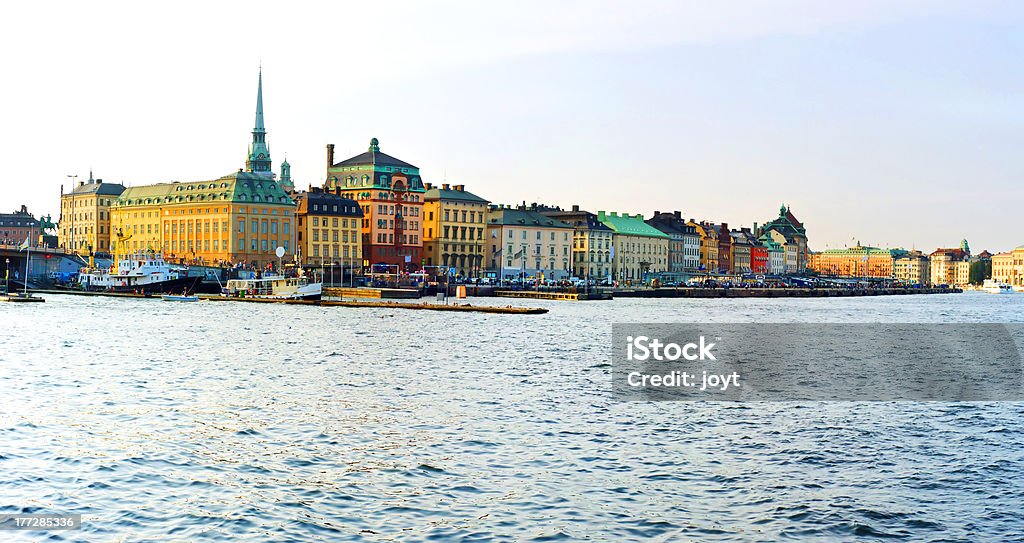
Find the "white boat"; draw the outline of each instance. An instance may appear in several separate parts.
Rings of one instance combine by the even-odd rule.
[[[1013,289],[1009,284],[989,279],[986,279],[983,283],[981,290],[988,293],[1001,294],[1012,293]]]
[[[228,280],[227,284],[222,290],[222,295],[232,297],[246,297],[270,299],[293,299],[316,300],[320,299],[322,294],[322,283],[310,283],[306,277],[286,277],[279,275],[264,275],[259,278],[235,279]]]
[[[148,291],[154,293],[192,291],[200,278],[190,278],[185,274],[171,268],[161,255],[156,253],[137,252],[124,256],[118,256],[111,268],[84,268],[79,275],[79,284],[87,290],[105,290],[121,292],[143,292]]]
[[[1011,289],[1015,292],[1021,293],[1024,293],[1024,285],[1013,285]]]

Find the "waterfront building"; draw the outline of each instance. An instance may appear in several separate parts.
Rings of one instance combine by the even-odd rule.
[[[768,258],[768,273],[774,275],[782,275],[786,273],[786,252],[782,245],[775,241],[774,237],[769,233],[765,233],[758,238],[758,242],[764,247]]]
[[[527,208],[525,204],[518,207],[499,205],[490,205],[487,217],[487,239],[485,259],[489,267],[501,281],[527,279],[557,280],[570,277],[571,248],[575,230],[571,225]]]
[[[929,271],[929,260],[928,256],[919,251],[913,250],[895,259],[893,263],[893,277],[899,282],[911,285],[928,285],[930,280]]]
[[[440,266],[453,267],[458,275],[465,277],[478,277],[484,266],[486,222],[489,201],[465,190],[465,185],[455,185],[443,184],[438,188],[427,182],[425,188],[423,210],[423,241],[426,266]]]
[[[293,241],[295,204],[278,183],[271,169],[271,162],[263,119],[262,76],[260,72],[258,84],[255,123],[246,161],[246,169],[208,181],[160,183],[126,188],[110,203],[109,234],[122,236],[124,250],[161,252],[170,262],[207,264],[242,264],[252,266],[277,265],[276,249],[281,246],[290,256],[295,247]]]
[[[712,224],[707,222],[695,222],[692,218],[686,223],[693,227],[700,239],[700,252],[698,269],[708,273],[717,271],[719,268],[719,243],[718,241],[719,229]]]
[[[668,272],[668,258],[670,237],[645,222],[641,214],[631,215],[624,213],[597,211],[598,219],[613,231],[612,274],[614,279],[621,282],[637,282],[645,280],[647,273]]]
[[[211,181],[161,183],[127,188],[111,207],[112,232],[127,236],[124,248],[131,251],[158,251],[170,262],[205,264],[241,264],[256,266],[277,263],[276,248],[283,247],[290,256],[294,248],[293,237],[294,203],[273,179],[261,173],[239,171]]]
[[[669,271],[676,273],[692,273],[700,267],[700,236],[697,232],[696,227],[690,224],[683,218],[680,211],[665,213],[655,211],[653,217],[646,222],[660,231],[670,236],[669,255]]]
[[[733,240],[727,223],[723,223],[717,225],[718,231],[718,241],[719,245],[718,250],[719,260],[718,273],[729,274],[734,272],[732,244]]]
[[[811,253],[807,269],[823,276],[836,277],[877,278],[892,278],[894,271],[893,265],[896,257],[902,256],[906,252],[896,249],[885,249],[869,246],[863,246],[858,242],[856,246],[839,249],[832,249]]]
[[[41,231],[40,226],[40,221],[34,217],[34,215],[28,211],[26,206],[22,205],[19,210],[9,213],[0,213],[0,244],[7,245],[19,245],[23,243],[28,239],[31,247],[38,244]]]
[[[110,207],[126,188],[122,185],[115,183],[104,183],[102,179],[94,179],[91,170],[88,181],[81,181],[67,193],[62,192],[60,199],[60,214],[58,232],[58,246],[66,251],[86,255],[91,251],[96,254],[104,255],[109,253],[111,237]]]
[[[752,257],[751,253],[752,245],[756,240],[750,232],[751,231],[744,229],[730,231],[731,243],[731,251],[732,271],[736,274],[748,274],[752,272]]]
[[[332,275],[336,267],[340,278],[358,272],[362,267],[362,242],[361,231],[363,214],[362,209],[356,201],[326,191],[319,187],[310,187],[307,191],[296,194],[296,250],[303,265],[324,268],[329,267]]]
[[[1015,286],[1024,286],[1024,245],[1020,245],[1011,251],[997,254],[991,257],[992,267],[992,279]]]
[[[965,239],[959,248],[941,248],[929,254],[929,264],[930,284],[935,286],[942,285],[952,286],[958,284],[958,280],[969,277],[969,265],[966,273],[962,270],[958,270],[958,263],[968,261],[970,254]]]
[[[766,223],[759,228],[755,222],[754,231],[758,239],[763,239],[764,234],[769,234],[772,240],[782,246],[785,254],[785,273],[791,274],[804,272],[807,268],[808,248],[806,230],[805,226],[792,214],[788,206],[783,204],[780,208],[779,217]]]
[[[364,265],[381,265],[412,271],[419,268],[423,262],[423,210],[425,190],[418,167],[381,152],[377,138],[372,138],[367,151],[337,163],[334,162],[334,144],[327,145],[327,175],[326,190],[357,201],[363,210],[362,235]]]
[[[570,266],[572,276],[595,280],[610,279],[612,272],[611,256],[613,239],[613,230],[600,221],[596,214],[580,209],[580,205],[573,205],[570,210],[563,210],[558,207],[536,206],[536,210],[546,216],[556,219],[572,226],[573,230],[572,255]]]

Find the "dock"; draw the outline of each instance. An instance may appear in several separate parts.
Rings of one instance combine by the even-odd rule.
[[[962,289],[950,288],[889,288],[867,289],[859,288],[853,289],[841,288],[719,288],[672,288],[615,290],[614,297],[649,298],[798,298],[821,297],[851,297],[874,296],[940,294],[962,293]]]
[[[452,304],[448,305],[435,303],[417,302],[381,301],[373,300],[299,300],[283,298],[279,299],[248,297],[228,297],[216,295],[201,295],[199,299],[209,301],[224,301],[313,306],[334,307],[375,308],[445,311],[486,313],[499,314],[542,314],[550,311],[545,308],[459,304]]]
[[[605,292],[593,292],[589,293],[581,292],[554,292],[532,291],[497,290],[493,294],[498,297],[536,299],[566,301],[607,300],[612,300],[612,294]]]
[[[420,296],[420,291],[415,289],[389,288],[353,287],[323,287],[323,296],[354,298],[389,299],[418,299]]]
[[[22,303],[31,302],[45,302],[44,298],[37,296],[27,295],[29,296],[12,293],[13,294],[0,295],[0,302]]]

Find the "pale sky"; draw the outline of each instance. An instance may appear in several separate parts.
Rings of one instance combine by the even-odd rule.
[[[497,203],[536,202],[633,213],[682,210],[685,216],[744,226],[774,218],[783,202],[806,224],[812,249],[835,248],[859,240],[866,244],[931,249],[969,239],[972,249],[1005,250],[1024,243],[1021,224],[1024,133],[1024,4],[1015,2],[870,1],[634,2],[624,2],[208,2],[22,2],[5,6],[0,48],[1,151],[6,158],[1,207],[6,212],[26,203],[36,215],[57,214],[60,188],[69,173],[129,184],[212,179],[243,167],[253,122],[258,66],[263,65],[265,115],[275,172],[286,153],[298,187],[323,183],[326,143],[337,144],[336,160],[362,152],[376,136],[382,151],[419,166],[425,181],[458,183]]]

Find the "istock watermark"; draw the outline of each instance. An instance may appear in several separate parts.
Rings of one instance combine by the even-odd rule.
[[[613,395],[619,400],[808,401],[1024,401],[1024,368],[1020,349],[1024,346],[1024,324],[614,324],[613,329],[612,362]]]

